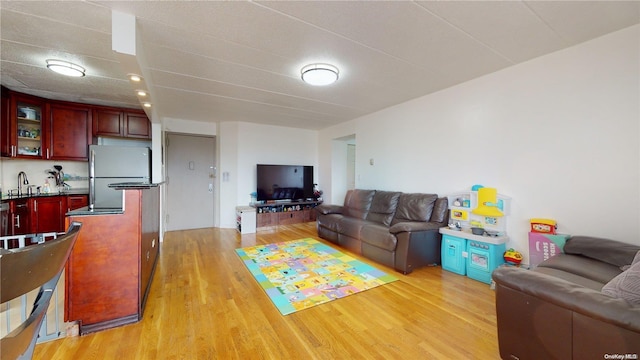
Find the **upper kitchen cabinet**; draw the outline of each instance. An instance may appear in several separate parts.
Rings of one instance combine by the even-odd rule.
[[[10,156],[11,152],[11,141],[10,120],[10,103],[9,90],[2,86],[0,89],[0,156]]]
[[[48,139],[47,158],[55,160],[88,160],[88,146],[91,142],[92,126],[92,113],[90,107],[77,104],[51,102],[50,107],[50,128]]]
[[[147,139],[151,139],[151,128],[150,123],[146,115],[143,111],[139,111],[127,109],[107,108],[99,107],[101,108],[94,108],[93,115],[93,136],[102,136],[130,138]]]
[[[8,105],[8,113],[3,109],[1,129],[2,133],[0,137],[0,152],[2,156],[21,158],[39,159],[45,158],[46,154],[44,151],[45,147],[43,134],[46,132],[46,101],[40,98],[22,94],[10,93],[7,98],[4,93],[2,99],[2,103]]]
[[[151,139],[151,128],[149,120],[144,112],[128,111],[124,112],[125,128],[125,137],[134,138]]]

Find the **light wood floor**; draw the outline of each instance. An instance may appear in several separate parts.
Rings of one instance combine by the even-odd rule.
[[[71,337],[36,345],[34,359],[358,359],[499,359],[493,291],[485,284],[433,267],[419,269],[406,276],[363,258],[358,258],[398,277],[399,281],[285,316],[281,315],[241,262],[233,249],[253,245],[311,237],[318,239],[314,223],[286,226],[241,236],[233,229],[202,229],[167,233],[161,248],[161,253],[143,319],[138,323],[79,337]]]

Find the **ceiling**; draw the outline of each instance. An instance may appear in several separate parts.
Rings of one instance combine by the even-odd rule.
[[[42,1],[3,1],[1,5],[1,49],[0,78],[2,85],[14,90],[53,99],[95,104],[140,108],[140,101],[126,75],[131,68],[112,48],[112,10],[132,15],[137,18],[138,46],[134,64],[142,73],[151,96],[153,120],[180,119],[208,122],[241,121],[310,129],[321,129],[365,115],[630,26],[640,23],[640,2],[634,1],[395,1],[375,2],[353,1],[258,1],[254,2],[182,1]],[[321,87],[310,86],[300,80],[300,68],[314,62],[332,63],[340,69],[340,78],[334,85]],[[69,60],[87,68],[87,76],[80,78],[63,77],[48,70],[44,61],[50,58]]]

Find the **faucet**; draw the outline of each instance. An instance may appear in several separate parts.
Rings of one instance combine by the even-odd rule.
[[[23,194],[22,189],[22,185],[29,185],[29,181],[28,181],[26,173],[23,171],[22,171],[18,173],[18,194],[19,196]]]

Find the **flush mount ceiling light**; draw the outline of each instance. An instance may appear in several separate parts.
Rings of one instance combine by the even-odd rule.
[[[49,69],[57,73],[68,76],[77,77],[85,77],[85,69],[80,66],[67,61],[62,60],[48,59],[46,62]]]
[[[128,74],[128,78],[132,81],[135,82],[140,82],[142,79],[142,77],[136,74]]]
[[[331,84],[338,80],[339,71],[338,68],[332,65],[328,64],[317,63],[315,64],[311,64],[306,66],[301,69],[301,74],[302,80],[311,85],[318,86],[322,86]]]
[[[144,107],[149,108],[153,105],[152,104],[148,102],[144,102],[143,105]]]
[[[137,90],[137,92],[136,92],[138,96],[142,97],[146,97],[147,96],[147,92],[143,90]]]

